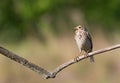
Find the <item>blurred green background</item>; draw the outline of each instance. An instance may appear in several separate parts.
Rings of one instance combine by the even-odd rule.
[[[51,71],[61,64],[67,61],[72,59],[77,56],[79,52],[74,39],[74,31],[73,33],[74,28],[80,24],[88,28],[92,36],[94,46],[94,50],[104,48],[116,44],[120,42],[120,0],[0,0],[0,45],[25,58],[36,64],[41,66]],[[55,79],[46,80],[42,78],[36,73],[1,55],[0,58],[0,83],[43,83],[57,83],[55,82],[69,83],[116,83],[120,82],[120,59],[120,54],[119,49],[112,51],[95,56],[95,63],[91,64],[88,59],[84,60],[65,69],[57,75]]]

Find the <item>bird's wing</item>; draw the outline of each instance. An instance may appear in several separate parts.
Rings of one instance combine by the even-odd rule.
[[[90,34],[87,32],[86,31],[87,37],[90,41],[91,45],[91,50],[93,47],[92,38]]]

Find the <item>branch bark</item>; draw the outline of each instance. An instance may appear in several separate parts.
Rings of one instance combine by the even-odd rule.
[[[91,56],[92,56],[106,52],[112,50],[119,48],[120,48],[120,44],[115,45],[110,47],[105,48],[95,51],[92,52],[87,55],[89,56],[85,57],[84,55],[78,57],[78,61],[76,61],[73,59],[65,63],[64,63],[56,68],[53,72],[50,72],[45,69],[41,67],[36,65],[37,64],[32,63],[24,58],[20,57],[19,55],[15,54],[8,50],[2,47],[0,47],[0,53],[5,56],[9,58],[14,61],[15,61],[20,64],[21,64],[30,69],[36,72],[41,75],[42,75],[42,77],[46,79],[51,78],[55,78],[58,73],[67,67],[78,62],[87,58]]]

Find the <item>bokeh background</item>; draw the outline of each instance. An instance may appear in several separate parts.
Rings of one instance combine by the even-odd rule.
[[[45,68],[50,71],[54,70],[56,67],[65,62],[72,59],[77,56],[79,52],[74,39],[74,31],[73,33],[74,28],[80,24],[87,27],[92,36],[94,46],[94,50],[103,48],[117,44],[120,42],[120,0],[0,0],[0,45],[23,57],[36,64]],[[95,63],[91,64],[88,59],[84,60],[65,69],[57,75],[55,79],[46,80],[36,73],[13,61],[1,55],[0,58],[0,83],[54,83],[58,82],[67,83],[120,83],[120,49],[115,50],[100,54],[97,56],[95,56]]]

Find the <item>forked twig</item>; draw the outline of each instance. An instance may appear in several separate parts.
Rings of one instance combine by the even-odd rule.
[[[0,47],[0,53],[9,58],[12,60],[13,60],[19,63],[32,70],[38,73],[43,76],[43,77],[47,79],[50,78],[55,78],[58,73],[62,70],[71,65],[78,62],[91,56],[92,56],[103,53],[104,52],[105,52],[119,48],[120,48],[120,44],[115,45],[110,47],[105,48],[95,51],[92,52],[87,55],[89,56],[85,57],[84,55],[78,57],[76,62],[74,59],[73,59],[65,63],[64,63],[56,68],[53,72],[50,72],[45,69],[41,67],[36,65],[37,64],[32,63],[29,61],[17,55],[6,49],[2,47]]]

